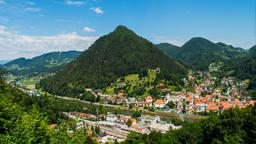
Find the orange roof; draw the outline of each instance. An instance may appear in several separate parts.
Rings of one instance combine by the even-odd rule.
[[[200,99],[199,97],[199,101],[203,103],[206,103],[207,99],[205,97],[201,97]]]
[[[91,114],[82,113],[78,116],[81,117],[89,117],[90,115]]]
[[[141,131],[145,130],[143,129],[145,128],[135,125],[131,125],[131,128]]]
[[[152,96],[147,96],[146,99],[153,99]]]
[[[192,100],[190,99],[186,99],[186,102],[192,102]]]
[[[186,94],[184,93],[180,93],[176,95],[181,97],[183,96],[186,96]]]
[[[200,100],[196,99],[192,102],[195,104],[201,103],[200,102]]]
[[[206,110],[215,111],[219,110],[218,109],[218,106],[214,103],[210,103],[206,108]]]
[[[92,136],[93,132],[94,131],[88,130],[87,133],[87,135]]]
[[[193,98],[193,95],[191,94],[187,94],[187,98]]]
[[[153,104],[151,102],[142,102],[146,105]]]
[[[119,92],[118,95],[119,97],[123,97],[124,95],[124,93],[123,92]]]
[[[229,108],[230,108],[230,106],[228,102],[219,102],[219,104],[223,106],[223,109],[221,110],[225,110]]]
[[[160,104],[158,105],[162,104],[165,104],[165,102],[161,99],[157,99],[155,102],[155,104]]]

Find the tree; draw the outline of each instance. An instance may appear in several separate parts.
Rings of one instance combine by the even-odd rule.
[[[138,87],[137,89],[136,87],[135,94],[138,95],[143,95],[145,93],[146,89],[143,87]]]
[[[144,68],[140,70],[139,74],[139,78],[146,77],[148,74],[148,70]]]
[[[167,104],[170,109],[172,109],[176,108],[176,104],[172,101],[169,101],[168,104]]]
[[[128,137],[122,144],[134,144],[139,143],[143,144],[174,143],[195,143],[199,144],[212,143],[243,143],[256,143],[256,106],[252,106],[247,108],[242,109],[236,108],[229,109],[218,115],[214,113],[210,114],[207,118],[200,121],[201,122],[187,123],[183,124],[182,128],[177,130],[170,130],[164,134],[155,132],[150,133],[149,135],[145,134],[144,135],[134,134],[129,134]]]
[[[80,98],[82,100],[83,100],[91,102],[95,102],[96,100],[96,98],[94,94],[91,93],[93,92],[87,91],[86,90]]]
[[[133,118],[137,118],[141,117],[141,113],[138,111],[134,111],[136,112],[133,112],[132,116]]]

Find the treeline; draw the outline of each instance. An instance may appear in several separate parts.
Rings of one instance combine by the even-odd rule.
[[[218,144],[249,144],[256,143],[256,106],[253,106],[243,109],[236,108],[230,109],[218,115],[214,114],[211,115],[206,119],[199,122],[185,124],[181,129],[177,130],[169,130],[167,133],[163,134],[159,132],[153,132],[149,134],[142,134],[144,135],[134,133],[130,134],[126,140],[121,144],[211,144],[209,143]]]
[[[46,97],[38,98],[32,98],[26,95],[20,91],[11,87],[12,86],[7,85],[2,81],[0,81],[0,143],[52,143],[89,143],[91,144],[96,143],[91,137],[87,135],[87,131],[84,129],[76,130],[76,122],[65,117],[61,117],[60,111],[65,110],[70,110],[74,111],[82,108],[76,102],[72,102],[61,104],[61,100],[58,104],[53,102],[55,101]]]

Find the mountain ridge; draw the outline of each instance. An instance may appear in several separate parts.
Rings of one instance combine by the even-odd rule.
[[[26,59],[28,58],[23,57],[15,59],[3,65],[4,68],[8,70],[14,75],[28,75],[34,73],[50,73],[58,71],[62,66],[68,63],[79,56],[81,52],[77,51],[73,51],[59,52],[56,51],[54,52],[47,53],[31,58]]]
[[[188,65],[197,70],[207,70],[210,63],[222,61],[225,61],[239,57],[244,54],[246,52],[238,48],[236,48],[231,45],[227,45],[221,42],[215,43],[207,39],[200,37],[196,37],[192,38],[183,45],[180,47],[176,46],[174,49],[172,45],[168,49],[168,45],[163,46],[163,44],[156,45],[170,57],[182,62]]]

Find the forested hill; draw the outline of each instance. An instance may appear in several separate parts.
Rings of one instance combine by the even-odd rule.
[[[177,46],[169,43],[159,43],[161,44],[156,44],[156,46],[162,50],[166,55],[177,60],[177,54],[179,51],[180,47]]]
[[[249,49],[249,51],[250,55],[255,57],[256,55],[256,45],[253,46],[253,47]]]
[[[255,100],[256,98],[256,46],[253,46],[253,47],[249,49],[249,51],[246,55],[233,60],[228,62],[225,67],[225,71],[229,71],[230,75],[234,76],[243,80],[248,79],[249,79],[249,84],[248,89]]]
[[[164,43],[162,44],[158,44],[157,46],[162,50],[170,57],[180,61],[192,67],[197,70],[207,70],[210,63],[221,61],[225,61],[239,57],[245,53],[245,51],[244,50],[240,48],[236,48],[230,45],[226,45],[226,44],[220,42],[218,43],[214,43],[206,39],[198,37],[194,37],[196,38],[193,38],[187,42],[181,47],[174,46],[170,44],[170,45]]]
[[[85,87],[96,88],[102,88],[106,86],[119,77],[129,75],[127,74],[137,73],[143,69],[155,69],[159,67],[161,69],[161,73],[177,75],[181,75],[185,73],[185,72],[181,65],[171,59],[167,56],[153,44],[145,39],[139,36],[135,33],[124,26],[118,26],[115,30],[107,35],[101,37],[87,50],[81,54],[79,58],[74,61],[66,66],[63,70],[59,72],[54,76],[50,78],[41,81],[40,86],[46,90],[56,94],[66,95],[84,90]]]
[[[81,53],[82,52],[74,51],[68,51],[66,52],[53,52],[41,55],[42,56],[38,56],[31,59],[21,58],[19,58],[9,62],[2,66],[5,68],[13,74],[16,75],[28,75],[34,73],[53,73],[61,69],[65,65],[73,60],[78,57]]]

